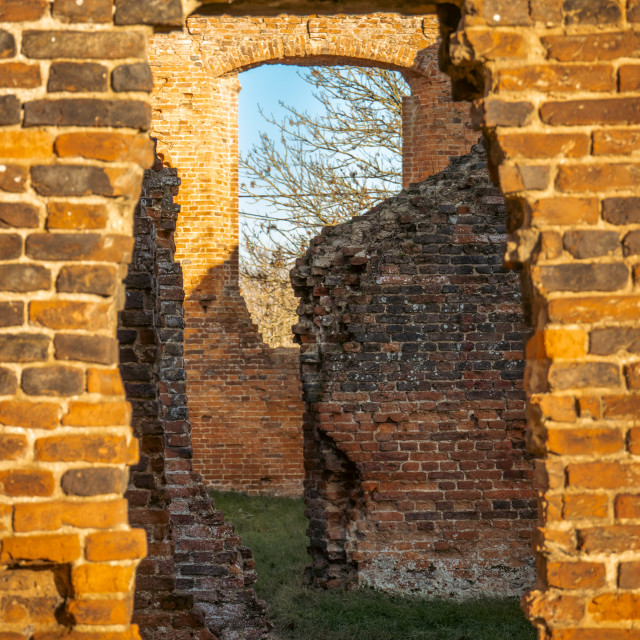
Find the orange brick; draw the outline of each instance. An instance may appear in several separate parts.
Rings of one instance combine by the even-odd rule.
[[[124,389],[120,373],[118,369],[106,369],[89,368],[87,374],[87,389],[89,393],[96,393],[102,395],[120,395],[124,393]]]
[[[52,329],[72,329],[92,331],[97,331],[103,329],[105,325],[105,320],[112,305],[105,303],[91,303],[62,300],[58,301],[50,300],[32,301],[29,306],[29,312],[30,322],[39,324]]]
[[[558,429],[548,428],[547,451],[563,455],[583,455],[588,454],[605,455],[624,450],[625,441],[621,431],[615,428],[609,429]]]
[[[113,501],[87,502],[66,502],[62,501],[43,503],[19,503],[15,505],[14,516],[14,531],[19,532],[26,532],[42,530],[55,530],[65,526],[71,526],[79,528],[87,528],[108,529],[127,523],[127,500],[115,500]]]
[[[133,529],[128,531],[98,532],[87,536],[86,542],[85,553],[87,560],[94,562],[105,562],[117,560],[128,560],[142,558],[146,555],[146,535],[144,530],[138,529]]]
[[[136,162],[146,168],[150,167],[154,160],[154,144],[147,136],[112,132],[107,133],[97,132],[75,132],[61,135],[56,138],[55,145],[55,150],[59,157],[77,156],[111,162]]]
[[[72,203],[65,201],[50,201],[47,206],[48,213],[47,222],[47,228],[54,229],[72,229],[76,230],[95,229],[101,229],[106,227],[108,220],[108,213],[106,207],[101,204]]]
[[[31,469],[16,469],[10,470],[0,471],[0,494],[12,496],[46,497],[52,495],[55,488],[55,483],[51,471]]]
[[[597,621],[610,621],[631,620],[640,619],[640,594],[622,593],[605,593],[594,597],[589,603],[587,608],[593,619]]]
[[[566,226],[585,224],[595,224],[599,217],[599,201],[594,198],[577,198],[568,197],[564,198],[547,198],[534,201],[531,214],[533,227],[549,225]]]
[[[477,56],[490,60],[504,58],[521,58],[526,56],[527,48],[521,34],[513,32],[503,32],[493,29],[465,29],[464,34]]]
[[[640,87],[640,65],[621,65],[619,69],[619,81],[620,91],[637,91]]]
[[[611,395],[603,396],[602,400],[603,414],[604,418],[617,419],[631,419],[635,417],[640,407],[640,395],[633,395]]]
[[[568,520],[573,520],[597,518],[606,518],[608,515],[608,499],[605,494],[601,494],[581,493],[581,494],[568,493],[563,496],[563,517]]]
[[[131,417],[131,407],[129,402],[107,402],[101,403],[79,402],[69,402],[69,412],[63,417],[62,423],[66,426],[111,426],[128,425]]]
[[[547,417],[556,422],[575,422],[577,415],[576,416],[575,399],[571,396],[537,396],[531,400],[540,406],[543,416]]]
[[[59,413],[60,415],[60,405],[50,402],[35,402],[7,400],[0,402],[0,423],[9,426],[43,429],[53,429],[60,424]]]
[[[74,461],[99,462],[116,464],[128,462],[127,442],[123,436],[108,435],[102,436],[88,436],[81,435],[77,436],[56,436],[38,439],[35,444],[35,456],[37,460],[46,461]]]
[[[2,538],[2,549],[0,557],[3,563],[26,561],[41,561],[61,563],[72,562],[79,558],[81,551],[79,537],[74,534],[61,534],[57,535],[26,536]]]
[[[617,462],[589,462],[570,464],[567,469],[569,486],[594,489],[612,489],[636,486],[640,480],[640,464],[625,464]]]
[[[123,600],[112,599],[108,600],[73,600],[68,606],[69,613],[78,624],[95,625],[123,625],[129,622],[131,615],[131,605],[130,600]]]
[[[524,595],[522,599],[522,606],[526,615],[530,618],[542,618],[549,622],[557,622],[561,621],[565,624],[581,620],[584,614],[584,602],[582,598],[577,596],[563,595],[554,594],[549,592],[546,593],[535,590],[531,590]]]
[[[53,139],[51,135],[45,131],[20,129],[18,130],[10,130],[0,131],[0,158],[21,159],[47,159],[53,155]]]
[[[629,430],[629,436],[628,438],[629,442],[628,447],[631,454],[636,455],[640,455],[640,427],[635,427]]]
[[[572,165],[559,165],[557,174],[556,185],[560,191],[569,192],[586,192],[631,189],[637,184],[640,177],[640,165],[629,163],[606,163],[604,164]]]
[[[636,34],[631,31],[611,31],[613,32],[592,33],[573,35],[565,34],[541,37],[541,41],[547,49],[550,58],[562,61],[581,61],[614,60],[620,57],[632,57],[638,54],[638,44]]]
[[[13,434],[8,433],[4,434],[0,434],[0,460],[15,460],[24,456],[27,451],[27,440],[25,436],[20,434]]]
[[[498,70],[492,84],[494,91],[529,91],[552,92],[574,92],[577,86],[586,91],[611,91],[615,89],[615,77],[613,66],[609,64],[559,65],[547,64],[543,65],[530,65],[523,67]]]
[[[590,147],[590,137],[586,134],[563,134],[541,133],[511,133],[497,135],[497,141],[503,151],[508,158],[516,157],[537,158],[549,158],[561,155],[567,157],[579,157],[589,155]]]
[[[592,589],[604,586],[605,582],[606,574],[604,565],[599,563],[583,562],[547,562],[547,579],[549,586],[561,589]]]
[[[593,151],[594,155],[621,155],[630,154],[636,151],[640,151],[640,131],[631,129],[607,129],[593,132]]]
[[[615,514],[617,518],[630,519],[640,517],[640,496],[638,495],[626,494],[628,495],[617,495],[615,502]]]
[[[596,396],[586,396],[578,398],[578,402],[579,414],[581,418],[601,419],[601,398]]]
[[[97,593],[116,593],[120,592],[125,593],[129,591],[131,585],[134,572],[134,568],[130,566],[122,566],[116,565],[87,563],[74,567],[72,571],[72,583],[76,594]]]
[[[8,62],[4,63],[0,63],[0,87],[15,88],[37,88],[42,82],[40,71],[40,66],[37,64],[30,64],[19,62]]]
[[[635,321],[640,315],[640,296],[609,296],[603,295],[599,296],[564,297],[551,300],[548,305],[549,318],[552,322],[565,323],[589,323],[601,321],[614,320],[621,323],[627,320]]]
[[[546,329],[543,334],[545,351],[548,357],[554,359],[579,359],[586,355],[587,334],[584,330],[550,329]]]
[[[623,562],[619,564],[618,583],[620,588],[631,589],[636,589],[640,587],[640,562]]]

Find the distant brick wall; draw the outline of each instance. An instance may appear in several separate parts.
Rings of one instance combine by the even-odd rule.
[[[404,153],[403,164],[405,182],[419,180],[446,166],[449,156],[465,152],[478,137],[468,124],[468,105],[451,103],[448,79],[437,68],[437,19],[378,14],[364,17],[348,16],[327,17],[281,16],[276,19],[191,16],[184,30],[153,35],[150,52],[156,88],[154,95],[154,133],[165,161],[178,168],[183,183],[177,200],[182,206],[176,236],[176,254],[185,272],[186,363],[196,468],[212,488],[284,495],[302,493],[302,408],[297,348],[273,350],[264,343],[248,313],[238,287],[238,72],[265,63],[378,65],[403,71],[415,90],[405,104]]]
[[[302,347],[301,358],[305,403],[305,495],[310,521],[310,547],[313,561],[308,577],[315,586],[342,586],[354,582],[387,590],[438,596],[518,595],[535,580],[529,539],[536,516],[532,461],[524,452],[525,400],[522,382],[524,343],[527,335],[516,275],[501,266],[505,235],[503,198],[489,182],[484,154],[478,146],[470,155],[458,158],[449,168],[378,206],[365,215],[322,232],[291,274],[300,303],[300,323],[294,328]]]

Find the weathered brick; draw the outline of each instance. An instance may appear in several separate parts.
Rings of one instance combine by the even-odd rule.
[[[61,486],[65,494],[70,495],[74,495],[86,497],[90,496],[110,494],[112,493],[121,494],[126,490],[127,484],[127,473],[121,469],[110,467],[93,468],[73,469],[65,472],[62,477]]]
[[[0,424],[19,427],[43,429],[55,429],[60,423],[59,415],[60,409],[58,404],[51,402],[33,402],[18,400],[6,400],[0,402]]]
[[[625,327],[616,327],[614,328],[608,328],[594,329],[590,335],[590,353],[598,355],[611,355],[622,349],[632,353],[636,353],[640,352],[640,329]]]
[[[130,260],[133,243],[133,239],[128,236],[111,234],[103,235],[96,233],[32,233],[26,239],[26,255],[36,260],[81,260],[102,261],[126,263]]]
[[[533,226],[559,225],[564,226],[584,224],[594,224],[599,218],[599,203],[597,199],[591,198],[560,197],[558,198],[545,198],[533,202],[531,215]]]
[[[637,91],[640,87],[640,65],[621,65],[619,69],[619,87],[620,91]]]
[[[102,204],[94,204],[76,203],[64,201],[50,201],[48,204],[47,228],[54,229],[71,229],[75,230],[98,229],[106,228],[108,220],[108,213],[106,207]]]
[[[139,91],[150,92],[153,90],[153,80],[150,67],[147,63],[137,63],[118,66],[112,71],[112,87],[114,91],[119,92]]]
[[[521,58],[526,56],[526,44],[521,34],[512,32],[502,32],[497,30],[479,29],[467,29],[464,33],[467,40],[473,49],[476,57],[485,59],[516,58]]]
[[[618,233],[612,231],[582,230],[573,230],[565,233],[563,237],[563,246],[568,251],[577,259],[585,259],[603,256],[615,251],[619,246],[619,237]]]
[[[640,496],[636,495],[625,494],[616,496],[615,503],[615,514],[616,518],[627,519],[634,519],[640,517]]]
[[[561,589],[594,589],[604,586],[606,575],[605,567],[602,563],[582,562],[548,562],[546,567],[547,573],[547,579],[549,586]]]
[[[627,387],[632,390],[640,389],[640,365],[637,363],[633,363],[625,366],[625,375],[627,383]]]
[[[593,131],[593,155],[621,155],[628,154],[640,150],[640,131],[627,129],[606,129]]]
[[[20,165],[0,165],[0,191],[3,191],[11,193],[20,193],[26,191],[26,187],[28,176],[28,168]]]
[[[497,142],[507,157],[548,158],[560,155],[568,157],[581,157],[589,154],[590,144],[589,136],[585,134],[520,133],[513,133],[505,134],[499,133],[497,137]]]
[[[37,100],[25,103],[24,108],[24,126],[76,126],[121,127],[134,128],[146,131],[149,127],[151,115],[150,107],[146,102],[127,100],[103,100],[91,98],[61,98]]]
[[[103,329],[105,325],[105,318],[110,308],[110,303],[92,303],[71,301],[37,300],[31,302],[29,306],[29,318],[31,323],[37,323],[52,329],[62,330],[71,329],[94,331]]]
[[[111,364],[117,361],[117,340],[108,337],[93,335],[63,334],[57,334],[54,339],[55,357],[59,360],[76,360],[104,364]],[[1,358],[1,348],[0,350],[0,360]]]
[[[0,228],[36,228],[39,224],[39,210],[34,206],[26,203],[16,202],[2,202],[0,205]]]
[[[21,123],[22,107],[20,100],[14,95],[8,95],[6,96],[0,96],[0,125],[8,125],[17,124]]]
[[[100,562],[135,559],[144,557],[146,554],[146,536],[144,531],[139,529],[134,529],[129,531],[105,532],[98,532],[87,536],[85,550],[85,554],[87,559],[93,562]]]
[[[634,197],[622,198],[607,198],[603,200],[602,209],[603,218],[608,222],[619,225],[630,224],[640,222],[640,198]]]
[[[48,395],[67,396],[79,394],[84,390],[84,374],[82,370],[74,368],[57,365],[55,365],[23,369],[20,387],[29,395]]]
[[[604,191],[615,189],[629,189],[640,179],[640,165],[628,163],[607,163],[603,164],[577,165],[559,165],[556,181],[556,186],[562,191],[570,192],[599,190]]]
[[[636,231],[632,231],[625,236],[623,243],[623,250],[625,256],[633,255],[637,255],[640,251],[640,232]]]
[[[51,276],[49,270],[42,266],[29,264],[9,264],[5,265],[0,265],[0,290],[7,291],[22,292],[26,292],[49,289],[51,284]]]
[[[563,12],[566,25],[601,25],[617,24],[622,18],[621,2],[618,0],[565,0],[563,4]]]
[[[581,493],[566,493],[563,497],[563,518],[569,520],[604,518],[608,518],[608,498],[606,494]]]
[[[547,357],[553,359],[574,359],[583,357],[586,352],[585,348],[586,334],[583,330],[577,329],[546,329],[543,333],[543,352],[542,357]],[[557,398],[553,400],[558,402],[568,399]]]
[[[631,620],[640,618],[640,595],[628,593],[606,593],[595,596],[588,604],[588,610],[594,620],[599,621],[608,621]]]
[[[3,538],[2,543],[2,551],[0,555],[0,560],[4,563],[24,561],[41,561],[57,563],[66,563],[73,562],[81,556],[81,549],[79,539],[76,534],[49,534]]]
[[[640,475],[640,469],[632,464],[616,462],[587,462],[583,463],[576,463],[568,465],[567,470],[568,485],[588,489],[613,489],[636,486]]]
[[[105,92],[108,88],[108,70],[104,65],[96,63],[55,62],[51,64],[47,88],[49,92],[69,91],[70,92]]]
[[[68,609],[69,613],[78,624],[95,625],[123,625],[129,622],[131,615],[131,602],[128,600],[112,599],[104,600],[90,599],[92,600],[74,600],[69,604]]]
[[[51,496],[55,488],[55,484],[52,472],[46,470],[26,469],[20,469],[18,470],[12,470],[0,471],[0,494],[16,497],[20,496],[39,497]]]
[[[628,282],[629,274],[628,268],[624,263],[576,263],[535,267],[533,271],[534,282],[539,280],[542,290],[547,291],[613,291],[624,288]]]
[[[0,260],[13,260],[19,257],[22,253],[22,237],[16,234],[2,233],[0,236]]]
[[[80,528],[110,529],[127,523],[127,504],[125,500],[114,500],[110,501],[90,502],[68,502],[62,501],[15,504],[13,522],[15,532],[54,531],[65,526]]]
[[[592,454],[605,455],[622,451],[625,446],[625,440],[622,433],[619,429],[590,429],[548,429],[547,448],[549,452],[561,455],[583,455]]]
[[[640,396],[632,395],[611,395],[603,397],[603,414],[605,418],[620,419],[631,419],[640,407]]]
[[[54,0],[52,9],[54,17],[64,22],[83,23],[98,23],[111,22],[112,18],[112,10],[113,4],[112,0],[85,0],[80,4],[75,0]]]
[[[619,566],[618,583],[619,587],[625,589],[637,589],[640,585],[640,562],[621,562]]]
[[[4,30],[0,30],[0,59],[5,58],[13,58],[16,54],[16,45],[14,36],[10,33]]]
[[[524,190],[546,190],[549,180],[549,167],[542,165],[505,165],[499,166],[500,185],[504,193],[511,193]]]
[[[545,102],[540,109],[540,115],[543,122],[552,125],[587,125],[591,124],[604,125],[640,124],[640,98],[632,97],[621,97],[619,98],[605,98],[601,99],[554,101]]]
[[[50,342],[49,336],[29,333],[13,334],[2,333],[0,336],[0,360],[6,362],[29,362],[46,360],[48,356],[48,349]]]
[[[40,67],[36,64],[30,64],[19,62],[5,62],[0,64],[0,87],[15,88],[35,88],[39,86],[41,82]]]
[[[49,6],[48,0],[30,0],[26,2],[23,0],[3,0],[0,3],[0,21],[17,22],[37,20],[44,16]]]
[[[485,100],[483,105],[484,111],[484,121],[487,127],[502,126],[525,126],[530,124],[532,116],[535,110],[534,106],[530,102],[521,101],[509,102],[501,100]]]
[[[32,185],[39,194],[46,196],[72,196],[101,195],[111,197],[126,196],[133,198],[139,196],[139,176],[134,172],[123,168],[74,165],[48,165],[31,167]]]
[[[82,402],[78,401],[70,403],[68,413],[63,417],[62,424],[68,426],[115,426],[128,424],[131,416],[130,403],[122,401],[97,403],[93,402]]]
[[[144,167],[149,167],[153,162],[154,155],[153,142],[145,136],[112,132],[107,133],[95,132],[88,133],[80,132],[63,134],[56,139],[55,146],[56,153],[61,157],[81,156],[81,157],[106,161],[137,162]]]
[[[50,133],[45,131],[33,130],[5,130],[0,132],[0,157],[14,159],[27,159],[32,160],[43,159],[47,159],[52,156],[53,146],[53,139]]]
[[[573,92],[577,85],[587,91],[611,91],[615,89],[616,81],[613,66],[605,64],[571,65],[530,65],[517,68],[502,69],[496,72],[492,84],[494,92],[509,91]]]
[[[87,389],[89,393],[97,393],[103,395],[119,395],[124,393],[121,376],[119,370],[109,369],[104,369],[90,368],[87,373]]]
[[[128,592],[129,590],[134,571],[133,567],[104,564],[87,563],[87,564],[78,565],[73,568],[71,576],[75,593],[81,594],[108,593]]]
[[[57,290],[61,292],[83,293],[94,294],[104,296],[112,296],[115,290],[116,280],[116,272],[114,267],[101,265],[69,265],[63,267],[60,271],[56,284]]]
[[[70,58],[85,58],[106,59],[129,58],[144,58],[146,45],[144,35],[139,32],[122,30],[94,32],[86,31],[64,31],[64,37],[60,37],[60,32],[55,30],[28,30],[23,33],[22,51],[27,57],[43,59]]]
[[[15,434],[8,433],[4,434],[0,434],[0,460],[16,460],[24,456],[27,452],[28,443],[26,437],[20,434]]]
[[[637,0],[628,0],[627,15],[627,20],[632,23],[640,22],[640,2]]]
[[[587,61],[614,60],[621,57],[632,57],[640,53],[640,42],[632,31],[613,31],[608,32],[573,35],[564,34],[560,35],[545,36],[540,39],[546,48],[549,58],[561,61]]]
[[[127,445],[124,437],[108,435],[102,436],[80,436],[55,436],[38,439],[35,444],[35,459],[41,461],[54,461],[85,462],[113,464],[119,464],[128,462],[128,456]]]
[[[493,25],[522,26],[531,24],[531,19],[529,15],[529,8],[527,0],[517,0],[510,2],[507,0],[486,0],[482,6],[482,17],[488,24]]]
[[[183,22],[183,14],[181,0],[115,0],[116,7],[115,20],[116,24],[141,24],[182,26]]]
[[[0,327],[14,326],[23,324],[24,318],[24,303],[19,301],[12,301],[8,302],[0,302]]]

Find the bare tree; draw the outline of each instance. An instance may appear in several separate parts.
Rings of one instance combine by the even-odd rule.
[[[319,114],[311,114],[281,102],[286,115],[280,119],[261,113],[265,121],[277,127],[279,140],[262,133],[259,141],[241,161],[241,195],[252,211],[243,210],[243,246],[241,254],[241,274],[245,297],[257,299],[264,297],[247,291],[249,287],[265,288],[273,294],[277,283],[280,291],[286,289],[282,304],[294,311],[296,304],[288,284],[287,270],[306,249],[310,241],[325,225],[334,225],[361,214],[399,190],[401,186],[402,120],[402,99],[410,89],[399,72],[376,68],[342,67],[314,67],[298,73],[312,88],[314,97],[322,107]],[[292,312],[289,320],[280,330],[284,342],[290,344],[290,326],[296,319]],[[248,300],[248,305],[255,320],[259,313]],[[264,334],[273,332],[258,322]]]

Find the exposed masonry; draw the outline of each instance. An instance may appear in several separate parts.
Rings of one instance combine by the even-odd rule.
[[[131,523],[146,530],[149,552],[137,569],[134,616],[144,640],[213,640],[249,640],[261,638],[266,631],[265,607],[250,586],[256,581],[255,565],[249,549],[243,546],[205,491],[201,478],[193,473],[191,433],[187,405],[187,385],[183,361],[184,321],[182,270],[174,258],[175,247],[173,239],[180,207],[172,202],[181,185],[176,170],[164,167],[157,159],[154,167],[145,173],[142,196],[134,217],[135,248],[126,280],[126,302],[119,321],[120,367],[127,397],[132,406],[134,434],[140,441],[140,462],[133,467],[127,495]]]
[[[536,514],[532,461],[524,452],[525,398],[522,383],[524,342],[527,332],[521,307],[517,275],[501,267],[505,239],[503,198],[488,178],[485,155],[478,145],[469,155],[456,158],[446,170],[386,201],[367,214],[322,232],[292,272],[292,283],[300,301],[300,322],[294,329],[302,346],[301,357],[305,407],[305,491],[313,563],[307,577],[317,586],[344,586],[351,581],[389,591],[441,596],[519,595],[535,581],[530,537]]]
[[[227,16],[191,16],[183,30],[156,34],[151,41],[151,62],[156,86],[153,98],[155,121],[153,127],[164,162],[178,168],[183,182],[178,199],[182,207],[176,233],[176,253],[185,273],[185,367],[187,372],[196,470],[214,488],[281,495],[301,495],[304,472],[302,461],[302,406],[297,348],[273,350],[265,344],[250,318],[238,287],[238,110],[239,72],[264,63],[375,65],[400,70],[411,84],[412,94],[404,101],[404,183],[419,180],[446,166],[449,156],[466,152],[478,136],[469,126],[468,105],[451,103],[449,79],[437,69],[438,28],[435,17],[402,17],[396,14],[376,14],[367,16],[280,16],[276,18],[231,18]]]
[[[129,528],[123,495],[123,472],[138,459],[116,361],[117,312],[122,303],[122,266],[130,260],[131,216],[140,192],[142,169],[152,162],[147,133],[151,119],[146,44],[154,26],[183,28],[187,11],[178,0],[90,0],[81,7],[69,0],[0,0],[0,161],[1,227],[0,376],[0,633],[13,640],[135,640],[139,632],[130,622],[134,589],[132,573],[146,551],[144,531]],[[638,42],[640,3],[636,0],[467,0],[458,6],[436,2],[444,40],[439,61],[452,79],[454,96],[477,100],[473,111],[489,142],[490,171],[507,198],[510,261],[521,266],[535,332],[527,350],[525,382],[529,403],[528,445],[536,456],[536,481],[541,506],[534,538],[538,582],[524,598],[526,613],[537,627],[539,640],[637,640],[640,611],[639,383],[637,338],[640,307],[637,235],[639,231],[640,73]],[[431,11],[434,5],[415,0],[269,0],[236,0],[231,4],[214,0],[207,5],[209,15],[231,10],[235,15],[367,11]],[[74,83],[60,85],[67,64],[74,63]],[[185,65],[184,76],[201,82],[193,68]],[[197,138],[198,153],[211,141]],[[221,140],[218,153],[227,153],[229,145]],[[180,52],[166,48],[166,59]]]

